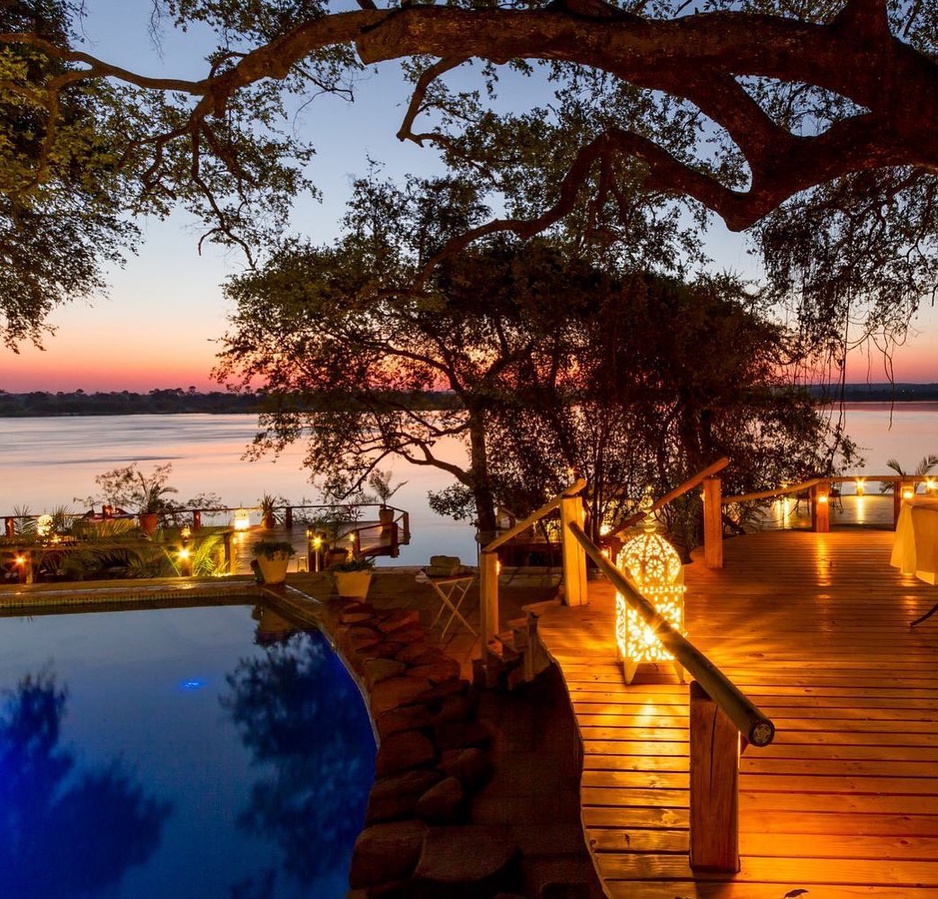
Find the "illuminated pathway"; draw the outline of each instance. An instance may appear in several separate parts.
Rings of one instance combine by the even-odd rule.
[[[725,569],[711,572],[699,560],[686,568],[688,638],[711,658],[778,726],[775,742],[765,749],[748,748],[740,761],[740,874],[693,876],[688,864],[687,690],[668,667],[641,666],[633,686],[626,688],[613,658],[613,592],[606,582],[590,582],[590,605],[579,608],[545,607],[539,629],[545,644],[563,669],[585,745],[581,800],[587,841],[610,896],[623,899],[782,899],[786,896],[827,899],[867,896],[921,899],[938,895],[938,615],[914,631],[907,625],[938,600],[938,590],[888,567],[892,533],[857,529],[832,533],[770,532],[725,541]]]

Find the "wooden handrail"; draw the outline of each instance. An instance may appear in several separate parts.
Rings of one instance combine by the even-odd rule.
[[[808,489],[824,481],[828,481],[831,479],[815,478],[793,485],[788,485],[777,489],[755,492],[747,494],[725,497],[720,501],[722,505],[752,501],[801,492]]]
[[[733,723],[747,741],[757,747],[768,746],[774,738],[775,726],[710,660],[666,621],[640,592],[632,579],[613,565],[578,525],[572,523],[567,526],[572,534],[612,584],[642,617],[665,647],[696,680]]]
[[[730,459],[723,457],[705,468],[683,483],[670,491],[654,502],[648,511],[635,513],[616,527],[608,536],[614,536],[635,525],[649,515],[671,502],[678,497],[692,489],[709,477],[724,469],[729,463]]]
[[[551,499],[528,516],[485,546],[481,551],[485,553],[491,553],[525,530],[538,520],[559,506],[561,501],[565,497],[574,496],[586,487],[587,480],[580,478],[566,488],[559,494]]]
[[[796,484],[763,491],[740,495],[723,497],[721,501],[723,505],[753,501],[800,492],[808,489],[820,483],[850,483],[858,481],[877,483],[924,483],[930,481],[938,481],[938,475],[868,475],[857,475],[821,476]]]

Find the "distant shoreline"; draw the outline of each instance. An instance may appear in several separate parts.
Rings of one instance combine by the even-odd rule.
[[[262,393],[234,393],[223,391],[202,392],[176,388],[137,393],[128,391],[94,392],[76,391],[12,393],[0,389],[0,418],[101,416],[201,414],[227,415],[236,414],[259,414],[270,408],[269,399]],[[442,392],[428,392],[414,395],[399,395],[395,398],[415,408],[428,409],[444,409],[453,407],[453,395]]]
[[[200,392],[175,388],[139,393],[124,391],[87,393],[83,391],[11,393],[0,390],[0,418],[36,417],[109,416],[147,414],[171,415],[176,414],[258,414],[264,411],[265,397],[261,394],[241,394],[222,391]],[[819,386],[810,390],[824,404],[836,405],[842,402],[846,405],[883,406],[938,403],[938,384],[855,384],[836,390]],[[413,396],[410,402],[425,409],[453,407],[452,396],[444,392]]]

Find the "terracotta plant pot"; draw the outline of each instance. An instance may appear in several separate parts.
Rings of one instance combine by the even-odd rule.
[[[159,517],[157,513],[140,513],[138,517],[141,530],[148,536],[153,536],[158,529]]]
[[[395,510],[389,507],[380,507],[378,511],[379,521],[381,525],[386,526],[392,524],[394,520],[394,512]]]
[[[277,553],[273,556],[269,557],[262,555],[257,556],[257,561],[259,565],[265,584],[272,585],[280,584],[285,581],[290,557],[283,553]]]
[[[367,596],[372,576],[372,572],[368,570],[346,572],[338,571],[334,572],[335,579],[338,595],[343,598],[363,599]]]

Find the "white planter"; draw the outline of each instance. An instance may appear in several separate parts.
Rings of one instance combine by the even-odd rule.
[[[256,556],[265,584],[274,585],[284,583],[290,559],[290,557],[282,552],[278,552],[273,557],[269,557],[262,555]]]
[[[345,572],[339,571],[334,572],[335,579],[338,595],[344,598],[351,598],[364,599],[367,595],[373,573],[369,570]]]

